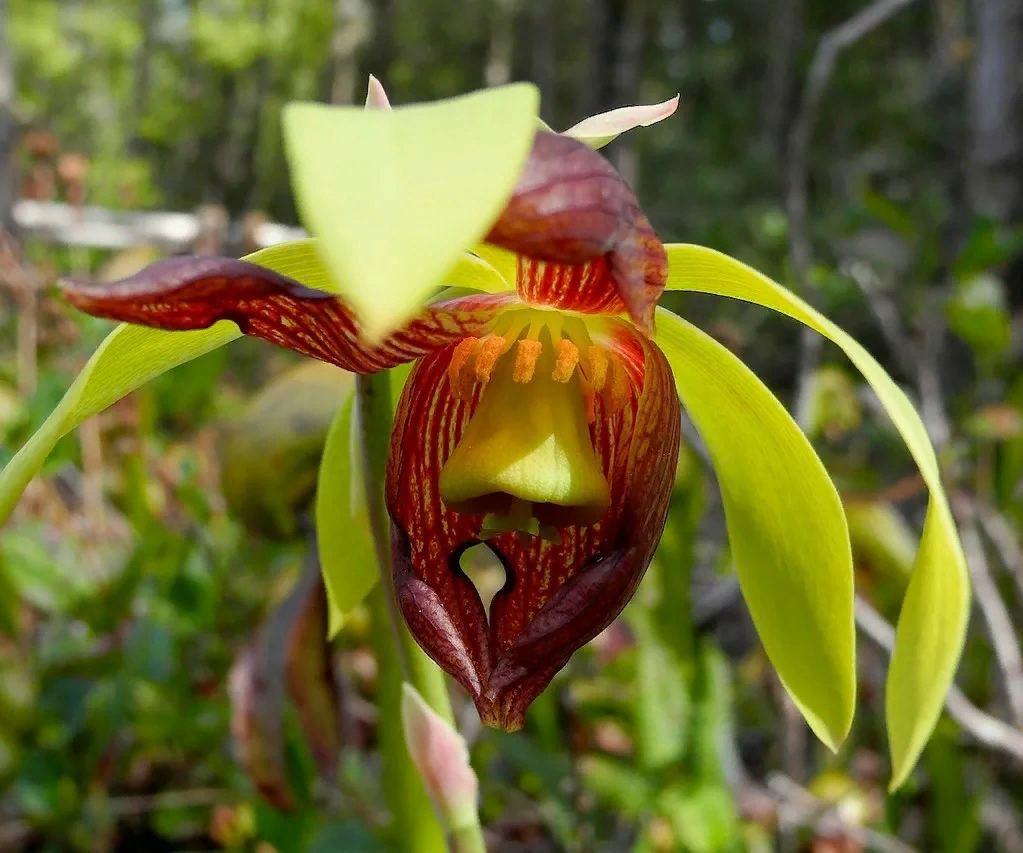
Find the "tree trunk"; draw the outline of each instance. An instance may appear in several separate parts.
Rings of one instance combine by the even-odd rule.
[[[530,30],[529,35],[530,54],[529,77],[541,92],[541,114],[550,122],[558,123],[556,100],[556,74],[554,24],[554,5],[548,0],[532,0],[530,8],[529,21]]]
[[[333,77],[330,98],[332,103],[337,104],[360,103],[365,94],[366,80],[357,80],[358,74],[357,53],[369,34],[369,19],[370,11],[364,0],[335,0],[335,27],[332,42]]]
[[[370,74],[375,75],[388,90],[390,82],[389,73],[396,51],[396,10],[394,0],[376,0],[372,3],[371,23],[372,31],[360,64],[360,81],[365,82]]]
[[[484,74],[484,79],[487,86],[496,86],[510,82],[514,47],[515,21],[519,8],[519,0],[492,0],[490,12],[490,36],[487,59]]]
[[[970,96],[970,128],[971,138],[969,188],[974,211],[1003,222],[1018,220],[1023,214],[1023,5],[1017,0],[975,0],[976,34]]]
[[[591,48],[587,75],[582,84],[579,101],[581,107],[577,118],[637,102],[642,74],[643,58],[647,37],[647,0],[591,0],[589,44]],[[635,160],[631,140],[626,136],[609,145],[605,152],[629,183],[635,183]]]
[[[762,137],[779,155],[783,151],[793,98],[793,69],[802,39],[803,29],[803,0],[784,0],[776,7],[766,7],[770,17],[768,24],[768,38],[769,52],[765,77],[761,126]]]

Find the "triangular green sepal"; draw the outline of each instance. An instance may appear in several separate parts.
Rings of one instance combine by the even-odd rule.
[[[462,252],[480,240],[500,214],[519,177],[534,137],[538,94],[532,85],[517,84],[432,103],[379,111],[297,102],[284,108],[284,129],[292,183],[303,223],[320,242],[319,249],[341,292],[359,317],[364,336],[377,341],[406,322],[423,305]]]

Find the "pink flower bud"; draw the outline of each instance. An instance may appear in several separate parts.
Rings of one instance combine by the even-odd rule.
[[[382,85],[378,79],[372,75],[369,75],[368,88],[365,106],[368,109],[372,108],[391,109],[388,97]]]
[[[405,682],[402,693],[401,712],[407,748],[430,796],[440,809],[449,829],[455,830],[475,823],[478,794],[478,779],[470,765],[467,743],[447,722],[430,707],[413,687]]]

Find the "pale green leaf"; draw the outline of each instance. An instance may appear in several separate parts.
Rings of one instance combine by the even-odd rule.
[[[328,636],[332,638],[343,626],[345,618],[372,590],[379,578],[379,567],[372,539],[361,466],[353,396],[341,406],[329,430],[321,459],[315,507],[315,517],[320,561],[327,592],[329,611]],[[412,368],[410,363],[388,370],[391,387],[392,406],[396,406]]]
[[[125,325],[118,326],[105,338],[53,412],[0,473],[0,524],[8,518],[26,485],[40,469],[57,441],[89,417],[101,411],[150,380],[174,367],[204,354],[240,336],[240,332],[234,324],[223,321],[206,330],[170,332]]]
[[[331,276],[319,250],[319,241],[313,238],[306,238],[271,247],[246,258],[294,279],[307,287],[333,293],[340,293],[340,288]],[[487,246],[482,255],[463,252],[439,280],[438,287],[460,287],[482,292],[499,292],[510,288],[501,270],[495,268],[494,262],[507,265],[506,255],[511,256],[513,264],[515,255]]]
[[[969,581],[965,558],[942,485],[938,463],[925,428],[912,403],[870,354],[845,332],[782,286],[729,256],[704,247],[689,245],[669,245],[669,288],[717,294],[759,304],[799,320],[833,341],[842,349],[876,392],[913,456],[931,493],[920,545],[898,623],[895,648],[887,678],[886,701],[887,721],[893,768],[892,788],[898,787],[908,777],[936,723],[963,647],[969,612]]]
[[[678,107],[680,96],[676,96],[661,103],[622,107],[589,117],[561,133],[578,139],[592,148],[598,149],[606,145],[623,133],[639,126],[649,126],[673,115]]]
[[[150,380],[172,368],[198,357],[241,336],[238,328],[232,323],[225,321],[203,330],[171,332],[130,325],[119,325],[104,339],[53,412],[0,473],[0,525],[8,518],[26,485],[40,469],[57,441],[89,417],[100,412]],[[318,260],[308,239],[265,249],[246,257],[250,261],[295,278],[307,286],[324,288],[327,282],[325,268]]]
[[[658,309],[656,340],[671,364],[683,406],[699,430],[711,456],[720,487],[733,559],[743,594],[767,654],[818,737],[833,749],[846,736],[853,716],[856,690],[853,568],[845,518],[838,494],[813,448],[783,406],[753,373],[730,351],[687,322],[665,310]]]
[[[487,243],[480,243],[471,250],[478,258],[486,262],[500,277],[500,281],[495,280],[487,286],[478,288],[489,292],[499,292],[503,290],[516,289],[518,256],[509,251]],[[448,277],[453,280],[455,272]]]
[[[371,533],[353,416],[354,402],[353,396],[341,406],[329,430],[321,459],[315,506],[315,515],[319,556],[329,603],[328,637],[333,637],[342,626],[344,619],[372,589],[380,576]]]
[[[499,215],[515,185],[532,144],[538,96],[535,86],[517,84],[432,103],[379,111],[299,102],[284,108],[284,132],[293,185],[302,220],[313,236],[321,237],[324,260],[361,321],[363,334],[376,341],[412,317],[466,249],[481,239]]]

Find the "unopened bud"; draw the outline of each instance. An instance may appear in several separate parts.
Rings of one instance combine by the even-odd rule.
[[[402,690],[401,712],[406,743],[411,758],[419,773],[430,796],[440,809],[449,829],[453,831],[475,823],[478,793],[478,780],[471,766],[466,742],[447,722],[430,707],[413,687],[405,683]]]
[[[365,106],[367,109],[372,108],[387,109],[391,108],[388,97],[382,85],[378,79],[372,75],[369,75],[368,88]]]

